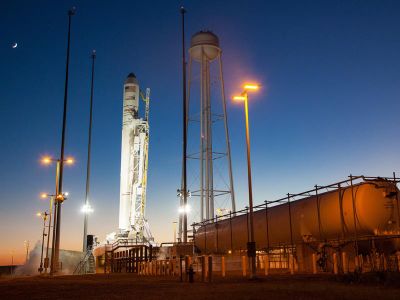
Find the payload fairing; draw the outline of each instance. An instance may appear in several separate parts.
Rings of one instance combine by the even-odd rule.
[[[148,119],[150,90],[146,89],[146,95],[141,94],[136,76],[132,73],[130,73],[124,83],[123,104],[123,118],[122,133],[121,156],[120,191],[119,232],[119,237],[124,237],[133,238],[141,242],[148,240],[150,236],[145,237],[146,225],[145,215],[146,197],[147,177],[148,155],[149,129]],[[145,102],[146,106],[144,119],[139,117],[139,101],[141,96]]]

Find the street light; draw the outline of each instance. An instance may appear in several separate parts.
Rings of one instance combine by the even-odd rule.
[[[51,165],[53,162],[60,163],[60,159],[54,158],[50,156],[43,156],[40,160],[43,165]],[[64,158],[63,162],[68,165],[73,165],[75,163],[75,159],[73,157],[69,157],[65,159]]]
[[[239,101],[244,101],[245,113],[246,139],[247,151],[247,158],[248,180],[249,208],[250,234],[249,240],[247,244],[247,254],[251,261],[251,272],[250,277],[255,279],[256,275],[256,246],[254,236],[253,208],[252,186],[251,169],[250,146],[249,122],[248,109],[248,92],[257,91],[261,87],[257,84],[248,84],[250,83],[244,85],[244,91],[238,96],[234,96],[232,100]]]
[[[52,160],[52,158],[48,156],[45,156],[41,158],[41,162],[42,164],[47,165],[51,164]]]
[[[70,165],[74,164],[75,161],[74,158],[70,157],[64,160],[66,164]]]
[[[75,161],[72,157],[68,157],[64,159],[56,159],[49,156],[44,156],[41,160],[42,164],[46,165],[50,165],[54,162],[56,162],[56,191],[55,195],[49,195],[44,192],[41,196],[42,198],[46,198],[50,196],[51,198],[50,207],[54,201],[54,216],[53,223],[52,246],[50,273],[51,275],[58,270],[57,269],[59,256],[60,226],[61,212],[61,204],[65,200],[68,193],[62,193],[62,189],[60,189],[61,176],[62,170],[64,163],[68,165],[72,165]],[[46,257],[45,264],[45,269],[48,261],[48,257]],[[49,232],[50,230],[51,218],[49,224]],[[46,247],[49,248],[49,245]],[[49,235],[48,238],[49,241]]]
[[[245,84],[244,86],[244,90],[247,91],[254,91],[258,90],[260,86],[257,84]]]
[[[39,212],[38,211],[37,216],[43,218],[43,224],[42,241],[41,252],[40,265],[38,269],[39,273],[41,274],[43,270],[43,259],[44,243],[44,239],[47,234],[45,233],[46,223],[47,218],[49,215],[46,211],[44,212]]]
[[[39,196],[43,199],[45,199],[49,198],[49,212],[48,216],[49,216],[48,228],[47,237],[46,256],[44,260],[44,269],[45,273],[47,273],[47,269],[49,266],[49,247],[51,225],[53,212],[53,204],[56,196],[47,193],[43,193]],[[64,193],[64,196],[67,196],[68,194],[69,193]]]

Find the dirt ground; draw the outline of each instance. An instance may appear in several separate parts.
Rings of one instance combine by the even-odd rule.
[[[60,276],[52,278],[35,276],[31,277],[5,278],[0,278],[0,299],[133,299],[220,299],[317,299],[380,299],[400,299],[400,288],[396,278],[394,283],[389,284],[373,282],[352,283],[348,280],[325,276],[304,276],[276,275],[251,280],[237,276],[228,278],[215,277],[213,283],[203,283],[197,281],[193,283],[183,282],[177,277],[156,277],[140,276],[132,274],[113,274],[109,275],[98,274],[94,275]]]

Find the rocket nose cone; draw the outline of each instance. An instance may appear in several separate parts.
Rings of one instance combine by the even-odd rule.
[[[125,81],[125,84],[130,83],[138,84],[137,78],[136,77],[134,73],[130,73],[127,77]]]

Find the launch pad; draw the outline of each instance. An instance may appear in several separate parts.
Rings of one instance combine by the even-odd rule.
[[[126,239],[119,237],[114,243],[102,245],[95,248],[93,252],[96,259],[96,273],[119,273],[123,272],[130,273],[137,273],[139,270],[139,265],[144,262],[152,261],[155,257],[155,252],[152,245],[148,243],[145,243],[130,239]]]

